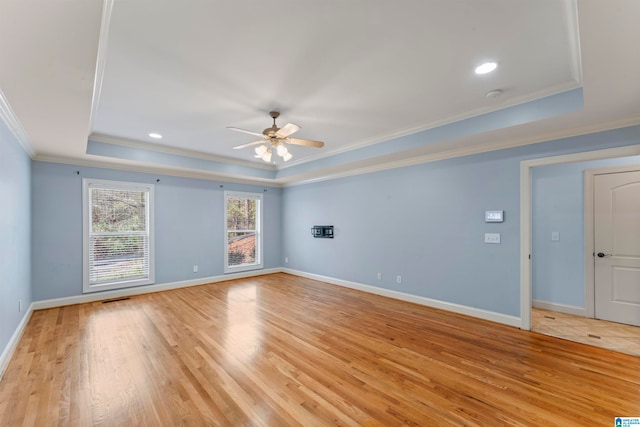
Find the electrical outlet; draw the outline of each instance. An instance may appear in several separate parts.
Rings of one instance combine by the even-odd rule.
[[[382,275],[381,272],[378,272],[377,275],[377,279],[380,280],[382,279]]]
[[[22,302],[23,301],[19,300],[18,309],[19,314],[22,310]]]
[[[289,261],[288,257],[285,257],[285,263],[288,263]]]
[[[402,283],[402,279],[401,275],[398,275],[396,278],[396,282],[397,284],[401,284]]]
[[[500,233],[485,233],[484,243],[496,244],[500,244],[501,242],[501,238]]]
[[[198,265],[194,265],[193,268],[193,272],[196,273],[200,270],[199,269]]]

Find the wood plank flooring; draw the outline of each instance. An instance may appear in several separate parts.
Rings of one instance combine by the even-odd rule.
[[[395,425],[418,426],[611,426],[615,416],[640,416],[640,358],[455,314],[371,295],[285,274],[270,275],[132,297],[128,300],[70,306],[34,312],[0,385],[0,426],[192,426]]]
[[[531,308],[532,330],[536,332],[552,336],[612,350],[640,357],[640,327],[573,315],[545,309]]]

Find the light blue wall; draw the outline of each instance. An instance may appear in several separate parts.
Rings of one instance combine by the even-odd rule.
[[[31,160],[8,129],[4,122],[0,120],[0,354],[3,352],[32,301],[31,292],[31,238],[30,221],[31,203],[30,199],[31,189]],[[18,303],[22,299],[22,312],[18,311]]]
[[[38,300],[82,295],[82,177],[136,182],[155,183],[156,284],[214,276],[223,275],[224,190],[263,192],[264,196],[264,238],[265,268],[280,267],[282,258],[281,231],[281,204],[282,193],[281,189],[122,171],[39,162],[34,162],[32,169],[33,191],[33,299]],[[193,265],[199,265],[199,273],[193,273]]]
[[[510,315],[519,315],[519,166],[520,160],[640,143],[640,126],[612,131],[323,182],[281,189],[269,188],[265,195],[265,268],[284,266],[298,270],[367,284]],[[82,288],[82,254],[81,177],[156,183],[156,187],[156,283],[164,283],[223,274],[222,255],[223,227],[223,190],[264,191],[262,187],[33,161],[31,168],[32,207],[32,285],[33,301],[80,295]],[[314,224],[336,225],[336,239],[312,239],[309,229]],[[486,224],[483,220],[484,210],[505,209],[506,222],[500,224]],[[483,244],[485,232],[501,232],[502,245]],[[26,165],[24,182],[29,183],[28,159],[18,150]],[[28,203],[18,216],[29,219]],[[13,160],[3,177],[19,163]],[[15,174],[11,173],[11,188],[16,188]],[[193,264],[199,264],[200,273],[192,273]],[[396,275],[402,275],[403,283],[395,284]],[[13,290],[9,293],[12,299],[21,292]],[[379,271],[384,276],[380,282],[375,276]],[[284,257],[289,257],[289,264],[283,264]]]
[[[517,162],[505,168],[500,161],[486,155],[410,167],[285,189],[284,206],[286,228],[284,256],[289,257],[290,268],[455,303],[497,311],[504,311],[504,307],[517,307],[520,292],[509,284],[518,281],[518,240],[511,237],[518,234],[518,198],[503,199],[500,195],[518,192],[518,183],[509,178],[518,174]],[[314,239],[308,230],[313,224],[335,226],[335,239]],[[484,224],[484,210],[506,210],[507,220],[504,224]],[[503,242],[500,246],[483,244],[484,232],[503,232]],[[496,178],[487,186],[481,179],[492,175]],[[396,284],[396,275],[402,275],[402,284]],[[496,293],[486,291],[488,282]],[[382,273],[382,281],[377,280],[377,272]]]
[[[640,156],[626,158],[602,160],[569,164],[554,165],[534,168],[532,172],[532,251],[534,255],[532,265],[532,281],[533,299],[545,302],[585,308],[584,217],[584,171],[590,169],[632,164],[640,164]],[[552,241],[550,234],[555,231],[559,232],[560,241]]]
[[[286,188],[283,197],[284,229],[283,256],[289,258],[288,268],[398,291],[514,316],[520,316],[519,199],[519,164],[522,160],[640,143],[640,126],[413,166],[323,182]],[[313,239],[309,230],[312,225],[335,225],[335,239]],[[504,210],[506,221],[500,225],[484,223],[484,210]],[[494,245],[482,243],[486,232],[501,232],[502,244]],[[396,275],[402,275],[402,284],[395,284]],[[376,275],[382,273],[383,280],[378,281]]]

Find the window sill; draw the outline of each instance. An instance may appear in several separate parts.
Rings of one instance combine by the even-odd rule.
[[[247,265],[243,265],[231,267],[225,267],[224,270],[224,274],[228,274],[248,271],[255,270],[263,269],[264,268],[263,264],[249,264]]]
[[[83,285],[83,294],[90,293],[112,290],[135,287],[147,285],[154,284],[154,280],[150,279],[140,279],[138,280],[134,280],[108,283],[92,285]]]

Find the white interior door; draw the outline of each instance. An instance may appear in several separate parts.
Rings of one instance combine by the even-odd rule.
[[[640,326],[640,170],[598,175],[594,176],[595,296],[595,318]]]

